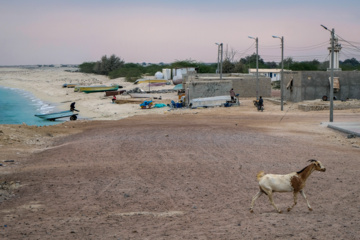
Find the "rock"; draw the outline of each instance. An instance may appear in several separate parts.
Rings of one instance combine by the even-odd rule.
[[[348,139],[357,137],[353,134],[348,134],[347,137]]]

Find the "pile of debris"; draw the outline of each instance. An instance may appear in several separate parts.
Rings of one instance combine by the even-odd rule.
[[[312,111],[329,110],[330,108],[330,102],[328,101],[317,100],[313,100],[311,101],[305,101],[298,105],[298,109],[305,111]],[[360,108],[360,100],[354,99],[349,99],[351,100],[341,101],[339,100],[333,101],[333,109],[336,110],[353,109]]]
[[[171,89],[154,90],[146,91],[138,87],[135,88],[127,91],[126,92],[127,94],[132,93],[170,93],[177,92],[177,90]]]

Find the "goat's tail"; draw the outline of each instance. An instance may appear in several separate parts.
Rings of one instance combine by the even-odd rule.
[[[257,176],[256,176],[258,181],[260,181],[260,180],[265,174],[265,172],[263,171],[259,171],[261,172],[258,172]]]

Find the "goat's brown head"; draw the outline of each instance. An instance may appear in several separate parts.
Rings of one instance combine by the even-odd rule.
[[[321,162],[313,159],[307,161],[312,162],[315,168],[315,170],[325,172],[326,170],[326,169],[322,164]]]

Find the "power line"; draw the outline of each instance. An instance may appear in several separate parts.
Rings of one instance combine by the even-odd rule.
[[[343,41],[354,47],[356,49],[360,51],[360,47],[356,46],[350,42],[342,38],[341,36],[337,35],[337,37],[338,37]]]
[[[252,43],[248,48],[244,50],[239,52],[238,54],[243,54],[247,52],[252,48],[254,47],[255,43]]]
[[[293,47],[295,46],[288,46],[287,44],[286,48],[289,49],[296,51],[312,50],[318,48],[320,48],[329,44],[329,42],[327,41],[323,42],[322,42],[314,45],[301,47],[302,46],[298,47],[300,46]]]

